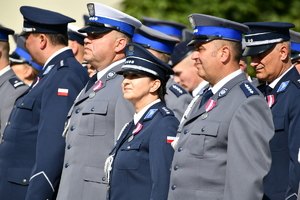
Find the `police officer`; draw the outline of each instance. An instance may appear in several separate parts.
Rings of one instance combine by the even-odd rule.
[[[143,25],[141,28],[137,29],[135,35],[134,33],[133,42],[141,45],[147,49],[157,57],[163,61],[163,62],[168,63],[170,60],[171,55],[174,50],[175,46],[179,43],[179,40],[173,37]],[[167,90],[165,98],[167,106],[173,111],[179,121],[182,117],[185,110],[190,102],[192,98],[190,94],[181,86],[173,81],[170,77],[166,84]]]
[[[177,143],[173,143],[175,150],[172,166],[168,200],[195,199],[221,199],[228,200],[239,199],[248,200],[261,199],[263,195],[263,179],[271,165],[269,142],[274,133],[271,113],[265,101],[261,95],[247,80],[246,76],[239,68],[239,62],[241,54],[242,33],[248,31],[248,27],[242,24],[228,20],[212,16],[200,14],[190,14],[189,19],[194,30],[194,36],[189,45],[193,45],[195,50],[192,54],[192,59],[195,60],[199,75],[211,85],[194,104],[186,119],[182,121],[178,128]]]
[[[131,122],[126,127],[122,133],[108,159],[109,160],[113,159],[111,172],[107,171],[110,175],[110,187],[108,199],[112,200],[127,199],[133,200],[150,199],[163,200],[167,199],[170,173],[170,167],[172,160],[174,151],[171,146],[169,140],[175,136],[179,122],[175,117],[173,112],[165,105],[164,98],[166,90],[165,86],[169,75],[173,73],[172,68],[138,44],[130,44],[125,48],[126,56],[126,60],[118,74],[123,74],[124,78],[122,86],[124,97],[132,103],[136,111]]]
[[[257,79],[267,82],[257,87],[265,94],[269,106],[272,112],[275,129],[275,134],[270,143],[272,159],[272,163],[270,171],[264,181],[264,200],[280,200],[284,199],[293,200],[297,199],[297,194],[300,177],[300,165],[297,161],[298,155],[300,136],[299,132],[300,124],[300,115],[299,117],[300,107],[298,101],[300,97],[300,93],[299,74],[296,68],[292,65],[290,55],[290,38],[289,29],[294,27],[294,24],[281,22],[250,22],[244,24],[248,25],[251,31],[245,35],[246,43],[246,48],[244,52],[244,56],[251,56],[251,61],[250,65],[255,69]]]
[[[64,139],[61,135],[66,119],[67,113],[77,95],[89,79],[86,70],[77,62],[71,49],[68,48],[67,23],[76,21],[60,13],[29,6],[21,6],[20,11],[24,18],[23,31],[20,35],[24,35],[26,39],[25,46],[32,57],[32,60],[43,67],[37,78],[29,88],[20,96],[16,100],[5,129],[3,138],[4,140],[0,147],[0,199],[29,200],[55,199],[57,193],[63,161],[63,154],[65,143]]]
[[[300,33],[295,31],[290,30],[291,42],[291,60],[293,65],[297,68],[298,72],[300,72]]]
[[[6,123],[10,113],[13,107],[13,103],[17,97],[23,93],[28,87],[17,77],[9,64],[9,35],[13,35],[14,31],[8,28],[0,26],[0,82],[0,95],[1,99],[0,104],[0,143],[3,142],[2,138]]]
[[[142,26],[140,21],[120,11],[99,3],[88,3],[87,6],[90,16],[88,25],[79,30],[79,32],[86,32],[87,36],[84,41],[84,59],[97,69],[98,73],[92,77],[87,85],[78,97],[68,115],[68,124],[65,129],[66,141],[65,155],[62,175],[57,199],[61,200],[72,199],[106,199],[107,183],[104,172],[104,163],[109,153],[113,147],[122,128],[126,122],[130,121],[134,113],[134,109],[128,100],[124,99],[121,88],[122,76],[117,76],[116,71],[119,71],[125,60],[124,47],[131,41],[135,28]]]
[[[197,73],[197,69],[194,65],[195,61],[191,59],[191,55],[195,47],[186,45],[190,42],[188,41],[184,41],[179,44],[175,47],[174,51],[171,55],[170,64],[174,71],[174,78],[173,76],[174,81],[181,85],[183,87],[194,97],[204,88],[208,87],[208,82],[202,79]]]

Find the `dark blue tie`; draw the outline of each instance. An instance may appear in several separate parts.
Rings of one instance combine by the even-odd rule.
[[[203,96],[201,100],[201,102],[199,108],[203,106],[201,105],[203,105],[207,102],[209,98],[213,96],[212,90],[210,89],[206,91]]]
[[[269,86],[267,84],[264,91],[266,97],[267,96],[272,92],[273,88],[272,88]]]
[[[93,75],[92,78],[91,77],[87,85],[86,89],[85,93],[86,92],[94,85],[97,80],[97,73]]]

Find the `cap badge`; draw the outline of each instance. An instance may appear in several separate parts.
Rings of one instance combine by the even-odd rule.
[[[190,16],[189,18],[189,22],[190,22],[192,28],[195,29],[196,26],[195,25],[194,19]]]
[[[93,3],[89,3],[87,6],[90,17],[95,16],[95,12],[94,5]]]
[[[128,55],[134,55],[134,46],[132,45],[130,45],[128,51]]]

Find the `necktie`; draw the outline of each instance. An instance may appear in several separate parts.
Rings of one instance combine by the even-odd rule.
[[[203,96],[201,100],[201,102],[199,108],[203,106],[201,105],[203,105],[207,102],[209,98],[213,96],[212,90],[211,89],[207,91],[206,91]]]
[[[86,88],[86,92],[94,85],[97,80],[97,73],[94,75],[93,76],[89,81]]]
[[[265,88],[264,92],[265,94],[265,96],[267,96],[272,92],[273,88],[271,88],[271,87],[267,85]]]

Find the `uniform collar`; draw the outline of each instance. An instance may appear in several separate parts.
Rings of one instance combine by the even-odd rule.
[[[211,88],[213,93],[214,94],[218,92],[225,84],[237,76],[243,73],[241,69],[239,69],[228,75],[218,82],[215,86]]]
[[[284,72],[281,76],[277,78],[272,82],[270,84],[266,84],[273,89],[274,89],[277,84],[286,73],[291,70],[294,66],[292,65],[289,69]]]
[[[7,66],[1,70],[0,71],[0,76],[1,76],[12,68],[9,67],[11,66],[9,65]]]
[[[199,95],[199,93],[202,89],[208,85],[208,82],[204,80],[192,91],[192,96],[195,97],[198,93]]]
[[[69,50],[67,49],[71,49],[69,47],[66,47],[62,48],[57,51],[48,58],[43,67],[43,71],[45,69],[45,65],[46,67],[50,61],[56,56],[64,51]]]
[[[125,58],[124,57],[123,59],[116,61],[105,68],[97,73],[97,80],[100,80],[100,78],[103,78],[101,77],[109,71],[109,70],[118,65],[125,62]]]
[[[137,123],[149,108],[153,105],[161,101],[162,100],[158,99],[154,101],[149,104],[142,109],[139,113],[135,113],[134,116],[134,124],[138,124]]]

